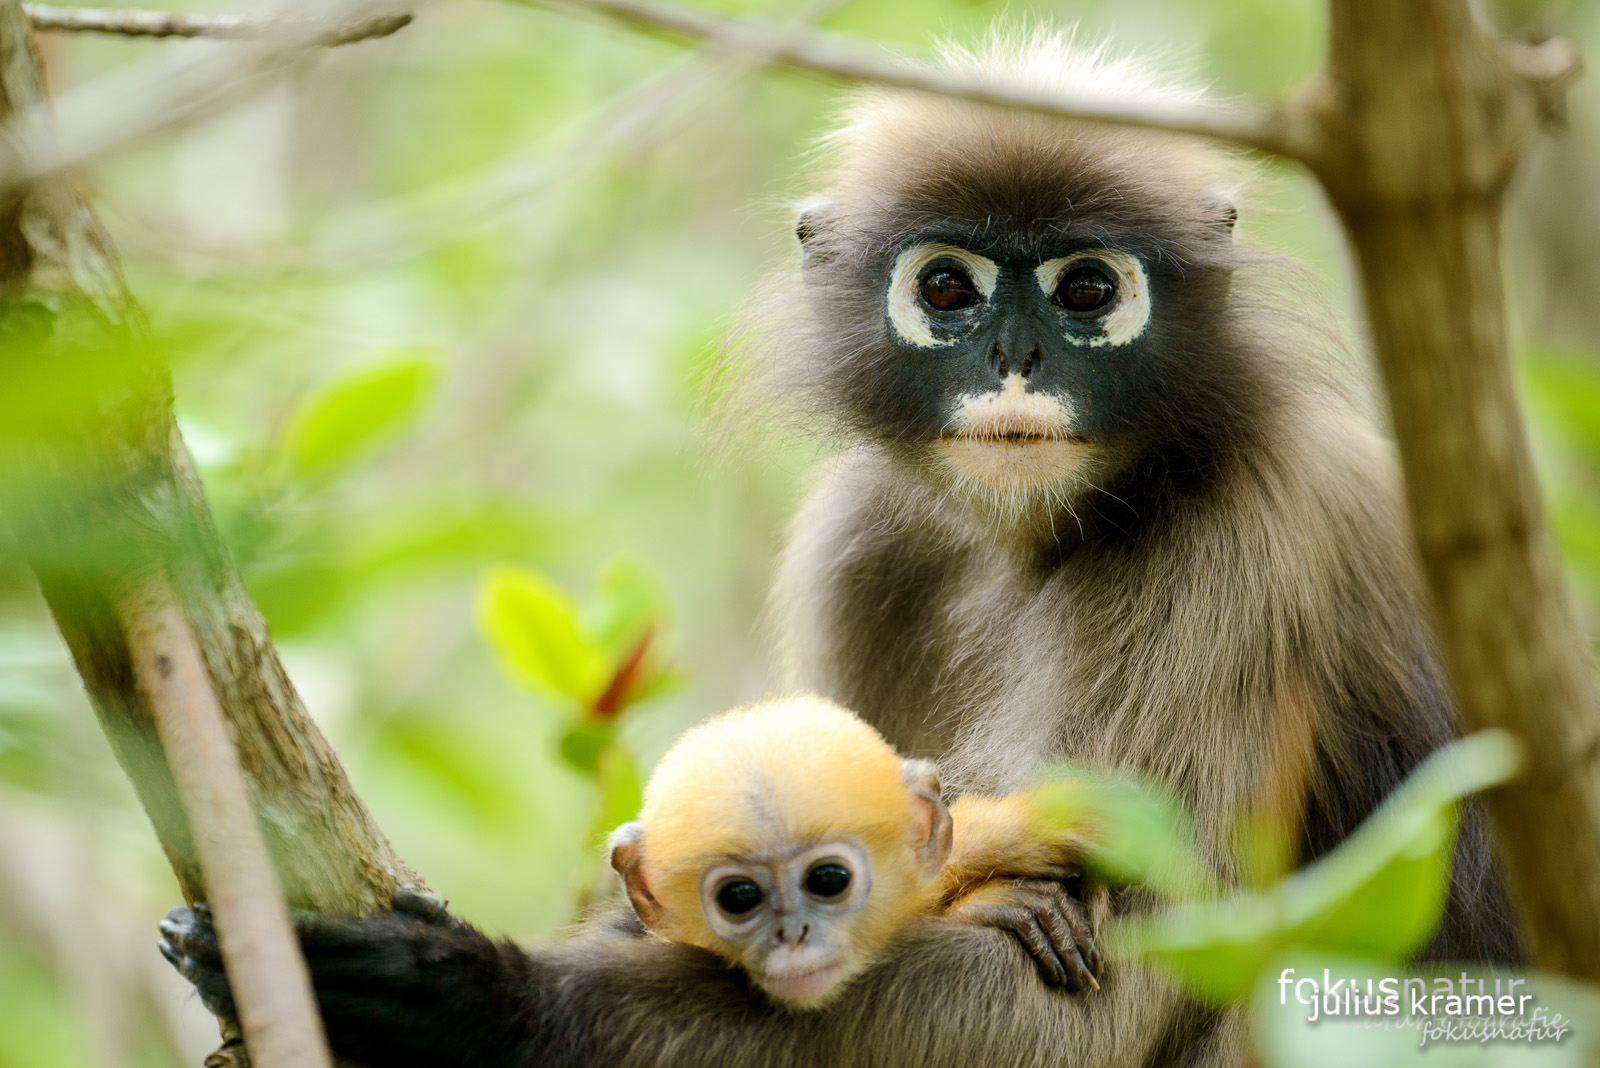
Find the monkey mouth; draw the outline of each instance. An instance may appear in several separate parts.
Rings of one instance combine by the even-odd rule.
[[[956,404],[948,427],[939,440],[940,452],[962,478],[1006,492],[1020,492],[1057,484],[1069,478],[1083,463],[1091,445],[1090,439],[1073,432],[1074,415],[1064,397],[1028,389],[1024,378],[1014,374],[1007,377],[1000,388],[987,393],[961,396]]]
[[[941,441],[952,444],[969,444],[1003,446],[1022,446],[1058,443],[1086,445],[1091,442],[1086,436],[1055,430],[1051,431],[1031,430],[1004,430],[978,431],[964,429],[955,433],[941,435]]]
[[[760,984],[767,993],[779,1000],[801,1006],[817,1004],[825,998],[845,975],[847,965],[842,961],[832,961],[821,965],[767,971],[761,977]]]
[[[1060,432],[1012,431],[976,433],[966,432],[940,437],[940,449],[945,461],[964,480],[1006,493],[1021,493],[1060,484],[1070,479],[1085,462],[1091,450],[1092,442],[1087,437]]]

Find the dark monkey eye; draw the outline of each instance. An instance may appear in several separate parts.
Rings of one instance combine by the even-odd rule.
[[[980,296],[975,285],[965,273],[950,267],[940,267],[931,271],[922,278],[920,285],[920,293],[923,300],[934,309],[942,311],[953,311],[963,309],[978,303]]]
[[[846,868],[835,862],[825,862],[814,867],[807,873],[804,884],[807,891],[816,897],[825,898],[835,897],[847,891],[851,881],[851,874]]]
[[[758,907],[764,899],[764,894],[756,883],[748,879],[734,879],[724,884],[716,891],[716,901],[721,910],[730,915],[742,915]]]
[[[1057,301],[1069,310],[1080,312],[1090,312],[1105,307],[1115,295],[1115,284],[1098,267],[1084,266],[1067,271],[1062,277],[1055,294]]]

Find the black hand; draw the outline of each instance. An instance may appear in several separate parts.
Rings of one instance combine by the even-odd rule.
[[[954,909],[949,916],[963,922],[1011,931],[1037,963],[1042,977],[1048,984],[1065,986],[1073,994],[1099,988],[1098,977],[1104,973],[1104,964],[1094,940],[1087,910],[1059,881],[1040,879],[1021,879],[998,882],[975,893],[970,900]]]
[[[235,1011],[230,986],[223,967],[209,907],[198,902],[193,908],[177,907],[171,910],[158,926],[163,940],[157,945],[161,953],[182,975],[194,985],[205,1007],[219,1017],[234,1017]]]

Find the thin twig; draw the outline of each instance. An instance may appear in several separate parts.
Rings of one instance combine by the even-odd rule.
[[[667,69],[635,84],[595,110],[540,136],[536,142],[517,148],[474,176],[450,179],[416,192],[333,211],[310,222],[301,237],[275,244],[221,246],[192,238],[183,245],[184,224],[176,219],[141,219],[155,239],[145,254],[180,254],[186,269],[232,276],[296,270],[369,270],[407,260],[491,226],[503,226],[510,211],[581,182],[624,149],[631,166],[677,137],[685,120],[703,112],[697,102],[727,91],[763,64],[743,51],[730,54],[713,43],[704,43]],[[775,0],[761,14],[781,22],[814,22],[840,7],[847,0],[806,0],[793,15],[784,15],[785,0]],[[130,232],[125,224],[122,239],[126,245]]]
[[[781,25],[754,18],[723,18],[681,6],[668,6],[641,0],[510,0],[522,6],[540,6],[565,12],[591,11],[637,30],[664,32],[706,41],[730,51],[741,52],[768,63],[850,82],[895,87],[1081,121],[1129,126],[1210,137],[1298,159],[1300,151],[1287,113],[1162,101],[1076,99],[1009,87],[949,71],[936,70],[800,26]]]
[[[256,817],[234,745],[193,630],[166,578],[146,582],[126,600],[122,610],[137,685],[145,694],[191,830],[239,1018],[254,1063],[273,1068],[328,1068],[331,1064],[309,979]]]
[[[23,9],[31,28],[37,31],[86,32],[129,37],[209,37],[229,39],[260,39],[308,24],[304,20],[219,14],[181,14],[135,9],[120,10],[58,7],[40,4],[24,4]],[[352,21],[328,31],[314,39],[313,43],[325,46],[335,46],[388,36],[410,24],[414,17],[408,11]]]
[[[317,46],[349,34],[349,28],[400,16],[386,0],[335,0],[324,18],[290,16],[260,23],[259,39],[240,41],[236,49],[161,54],[146,62],[118,68],[56,97],[53,109],[38,105],[17,110],[0,129],[0,193],[11,191],[48,175],[58,173],[155,135],[189,126],[254,98],[262,90],[310,67],[321,50]],[[407,6],[414,9],[426,0],[416,0]]]

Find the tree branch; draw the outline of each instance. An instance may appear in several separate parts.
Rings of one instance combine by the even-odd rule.
[[[117,69],[59,95],[47,109],[40,100],[8,112],[0,129],[0,196],[12,194],[29,183],[72,168],[153,135],[188,126],[254,98],[254,94],[306,68],[324,44],[335,42],[351,28],[401,16],[380,0],[334,0],[325,17],[259,20],[259,40],[241,40],[236,49],[189,53],[177,59],[165,55]]]
[[[685,7],[652,3],[647,0],[511,0],[525,6],[594,13],[637,30],[659,32],[706,41],[730,52],[742,52],[767,63],[844,81],[920,91],[983,104],[1012,108],[1060,118],[1204,136],[1296,158],[1300,150],[1296,114],[1167,102],[1072,99],[1005,86],[915,64],[880,50],[868,49],[798,25],[782,25],[755,18],[723,18]]]
[[[421,879],[396,856],[355,793],[330,748],[305,712],[222,545],[173,417],[168,369],[144,339],[141,316],[126,292],[110,242],[89,207],[66,180],[47,176],[0,196],[0,513],[8,535],[32,566],[113,751],[138,792],[187,900],[218,893],[231,902],[218,917],[237,958],[263,923],[283,931],[281,903],[259,914],[260,893],[272,893],[272,870],[234,852],[241,811],[254,812],[288,904],[337,913],[372,913],[388,906],[396,889]],[[18,0],[0,0],[0,121],[26,114],[48,136],[38,56]],[[297,948],[280,941],[263,977],[232,973],[235,982],[274,984]],[[210,777],[231,772],[230,748],[246,778],[248,802],[241,807],[237,789]],[[257,994],[257,1024],[287,1025]],[[187,711],[204,745],[196,754],[182,722]],[[215,823],[209,791],[220,788],[226,814]],[[220,740],[208,718],[220,709],[230,741]],[[179,674],[167,681],[159,668],[163,655]],[[178,747],[170,763],[162,740]],[[195,760],[222,762],[201,771]]]
[[[23,4],[23,10],[35,31],[88,32],[129,37],[209,37],[229,39],[260,39],[311,26],[308,20],[216,14],[180,14],[134,9],[117,10],[51,6],[43,4]],[[410,24],[414,16],[404,12],[355,20],[316,35],[311,43],[324,46],[335,46],[388,36]]]
[[[239,762],[193,631],[164,576],[147,581],[121,601],[135,682],[154,714],[162,747],[172,768],[180,801],[193,829],[195,845],[246,1044],[253,1062],[263,1068],[330,1068],[331,1062],[309,977],[253,811]]]

